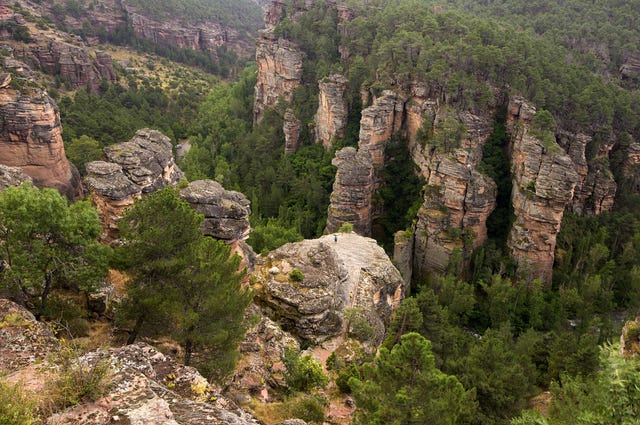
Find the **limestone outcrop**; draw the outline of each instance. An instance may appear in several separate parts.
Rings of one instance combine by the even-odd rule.
[[[255,89],[254,112],[254,122],[258,123],[263,119],[265,110],[274,107],[280,98],[288,102],[292,100],[294,90],[301,84],[302,74],[303,53],[295,44],[282,38],[278,38],[269,32],[263,31],[258,39],[256,49],[256,60],[258,68],[258,74]]]
[[[529,125],[536,111],[521,98],[512,98],[509,104],[509,123],[512,135],[512,167],[513,183],[512,202],[516,219],[512,227],[508,242],[511,255],[528,278],[539,277],[548,282],[552,271],[556,239],[566,207],[572,200],[579,176],[571,159],[556,145],[557,152],[546,147],[529,130]]]
[[[327,228],[328,233],[336,232],[345,223],[353,224],[353,230],[360,235],[371,236],[372,212],[372,197],[374,189],[374,169],[371,158],[368,152],[350,147],[346,147],[337,152],[332,164],[337,167],[336,175],[330,199],[330,205],[328,209]]]
[[[255,302],[261,307],[264,314],[279,324],[282,328],[298,337],[316,344],[346,332],[345,310],[349,308],[361,309],[362,314],[375,331],[372,341],[374,346],[380,343],[393,312],[405,295],[407,288],[400,274],[381,247],[373,240],[353,233],[337,235],[337,242],[332,234],[318,239],[287,244],[273,251],[261,260],[254,274]]]
[[[139,197],[170,185],[174,185],[183,177],[183,173],[175,164],[170,139],[158,131],[149,129],[143,129],[138,131],[130,141],[117,144],[105,148],[105,154],[109,162],[101,161],[91,162],[86,165],[87,175],[85,179],[85,184],[90,194],[92,201],[99,211],[103,226],[103,238],[107,241],[111,241],[117,238],[117,222],[122,215],[124,209],[133,204],[134,200]]]
[[[76,169],[68,160],[65,154],[58,108],[54,101],[41,89],[16,90],[6,85],[0,89],[0,164],[21,168],[23,172],[31,177],[35,185],[57,189],[70,199],[76,199],[82,196],[80,177]]]
[[[50,75],[59,76],[64,80],[69,82],[74,88],[87,87],[96,92],[103,79],[112,83],[117,81],[117,75],[110,55],[102,51],[95,51],[95,57],[91,56],[87,50],[67,43],[53,40],[46,44],[33,47],[26,46],[22,51],[17,51],[13,53],[35,69],[39,69]]]
[[[283,131],[285,138],[285,154],[297,152],[300,135],[302,127],[302,123],[295,115],[293,109],[287,109],[285,112],[283,126]]]
[[[32,179],[27,175],[19,168],[15,167],[10,167],[0,164],[0,190],[4,189],[11,186],[19,186],[25,182],[32,182]]]
[[[202,228],[204,234],[218,239],[227,241],[240,240],[248,237],[250,229],[249,217],[250,213],[250,202],[243,193],[225,190],[218,182],[210,180],[199,180],[190,183],[187,187],[181,190],[180,194],[181,198],[188,202],[197,212],[204,215],[204,220]]]
[[[326,150],[331,148],[333,140],[344,137],[348,116],[348,107],[345,96],[348,80],[340,74],[334,74],[319,82],[319,105],[315,117],[315,132],[316,142],[322,143]]]

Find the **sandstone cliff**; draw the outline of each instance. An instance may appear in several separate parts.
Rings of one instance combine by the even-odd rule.
[[[509,124],[512,137],[512,167],[513,183],[512,202],[516,219],[511,229],[508,244],[512,256],[519,265],[520,270],[529,278],[539,277],[548,281],[552,271],[556,241],[565,208],[572,200],[579,177],[570,158],[558,147],[547,147],[529,131],[529,124],[537,111],[521,98],[512,98],[509,104]]]
[[[331,233],[336,232],[345,223],[351,223],[355,232],[364,236],[371,236],[372,212],[372,197],[374,189],[374,170],[371,158],[368,152],[356,149],[352,147],[347,147],[337,152],[332,164],[337,167],[336,175],[330,199],[327,221],[327,231]]]
[[[51,187],[57,189],[69,198],[74,199],[81,197],[82,193],[79,174],[73,165],[66,158],[62,137],[59,112],[56,104],[43,90],[33,88],[17,90],[5,84],[0,90],[0,164],[21,168],[25,174],[29,175],[37,186]]]
[[[293,153],[297,151],[299,142],[300,134],[302,127],[302,123],[295,115],[293,109],[287,109],[285,112],[283,124],[283,131],[285,138],[285,154],[289,153]]]
[[[348,80],[339,74],[334,74],[324,80],[319,82],[319,105],[315,117],[315,133],[316,141],[323,144],[326,150],[331,149],[332,143],[335,139],[344,137],[344,132],[347,124],[348,112],[348,107],[345,95],[347,87]]]
[[[117,81],[117,75],[110,55],[102,51],[96,51],[93,58],[87,50],[64,42],[52,40],[44,44],[33,47],[24,46],[22,50],[14,51],[15,55],[23,60],[34,69],[38,69],[50,75],[59,76],[64,80],[69,82],[73,88],[86,87],[95,92],[98,90],[100,84],[103,79],[112,83]]]
[[[281,325],[283,329],[315,344],[342,334],[346,331],[345,312],[346,308],[360,308],[366,321],[376,330],[372,338],[372,346],[379,344],[393,312],[403,298],[407,288],[398,270],[394,267],[382,248],[373,240],[351,233],[339,235],[336,242],[332,235],[316,239],[287,244],[273,251],[261,260],[254,274],[255,301],[266,315]]]
[[[301,83],[303,54],[295,44],[282,38],[278,38],[269,32],[263,31],[258,39],[256,47],[256,60],[258,68],[258,74],[255,88],[254,111],[254,122],[258,123],[262,120],[266,109],[274,107],[280,98],[288,102],[292,100],[293,92]]]

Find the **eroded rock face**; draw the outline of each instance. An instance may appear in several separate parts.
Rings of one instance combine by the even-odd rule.
[[[0,163],[8,166],[21,168],[23,172],[31,177],[35,185],[44,187],[55,188],[70,199],[79,199],[82,195],[82,191],[79,174],[75,168],[68,160],[65,154],[58,108],[54,101],[43,91],[39,89],[31,89],[23,91],[15,90],[7,86],[0,89]]]
[[[540,140],[530,133],[528,126],[536,110],[520,98],[513,98],[509,105],[509,123],[512,135],[512,167],[513,183],[512,202],[516,219],[512,227],[508,242],[511,255],[528,278],[540,277],[547,282],[551,276],[557,235],[559,231],[565,208],[573,198],[575,188],[579,180],[579,176],[571,159],[558,147],[558,153],[547,151]]]
[[[381,168],[384,164],[384,158],[385,146],[393,134],[401,130],[404,104],[397,94],[392,91],[386,90],[379,98],[375,99],[371,106],[363,110],[360,125],[359,141],[358,145],[360,150],[364,150],[368,151],[371,157],[374,168]]]
[[[197,212],[204,215],[204,221],[202,225],[202,230],[204,234],[224,241],[240,240],[248,236],[250,229],[249,217],[250,213],[250,202],[243,193],[225,190],[219,183],[211,180],[199,180],[190,183],[187,187],[181,190],[180,194],[181,198],[188,202]]]
[[[94,204],[98,210],[103,224],[103,238],[107,241],[114,241],[117,237],[117,223],[125,208],[133,204],[135,199],[170,185],[175,185],[183,176],[182,171],[175,165],[170,139],[157,131],[149,129],[143,129],[138,131],[130,141],[117,144],[105,148],[106,157],[111,162],[99,161],[86,164],[87,175],[85,179],[85,183]]]
[[[92,403],[79,404],[49,418],[47,423],[66,424],[106,425],[111,424],[182,424],[197,425],[204,424],[259,425],[259,421],[220,395],[219,390],[213,387],[194,368],[185,366],[166,356],[147,344],[139,343],[123,347],[91,352],[81,357],[79,361],[91,365],[101,361],[109,364],[111,384],[107,394]]]
[[[256,60],[258,68],[258,75],[255,89],[254,112],[254,122],[259,123],[264,116],[265,110],[274,107],[281,96],[287,102],[292,100],[293,92],[301,83],[303,54],[295,44],[282,38],[278,38],[268,32],[262,32],[257,42],[256,51]]]
[[[10,167],[0,164],[0,190],[4,189],[11,186],[19,186],[25,182],[32,182],[32,179],[27,175],[19,168],[15,167]]]
[[[371,236],[372,212],[372,198],[374,187],[374,170],[371,158],[367,151],[357,151],[352,147],[346,147],[337,152],[332,164],[337,167],[337,171],[328,209],[327,230],[330,233],[336,232],[344,223],[351,223],[355,232],[364,236]]]
[[[254,276],[255,302],[261,307],[264,314],[282,326],[285,331],[316,344],[345,332],[344,314],[347,307],[360,308],[369,323],[375,330],[374,345],[380,343],[393,312],[405,295],[406,286],[398,270],[394,267],[382,248],[378,246],[374,240],[352,233],[338,235],[336,242],[332,234],[319,239],[287,244],[268,254],[257,268]],[[301,275],[293,270],[300,270]]]
[[[285,154],[297,152],[300,134],[302,127],[302,123],[295,115],[292,109],[287,109],[284,116],[283,128],[283,132],[285,137]]]
[[[624,62],[620,68],[620,74],[622,78],[637,78],[640,74],[640,52],[630,52],[625,55]]]
[[[91,57],[87,50],[60,41],[51,41],[45,45],[37,46],[30,49],[26,48],[21,52],[15,52],[16,55],[21,57],[33,68],[40,69],[50,75],[59,76],[70,83],[75,88],[86,86],[96,93],[103,78],[112,83],[117,81],[117,75],[110,55],[101,51],[96,51],[95,57]]]
[[[340,74],[334,74],[324,80],[319,82],[319,104],[315,119],[315,131],[316,141],[323,144],[326,150],[331,148],[334,139],[344,137],[344,132],[347,124],[348,114],[348,107],[345,96],[348,80]]]

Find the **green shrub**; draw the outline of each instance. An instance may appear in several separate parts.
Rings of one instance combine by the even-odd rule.
[[[70,345],[63,348],[53,360],[59,367],[57,378],[49,382],[47,387],[51,408],[55,412],[81,403],[94,401],[101,397],[108,391],[110,378],[110,363],[105,359],[89,362],[79,359],[80,349],[77,345]]]
[[[291,416],[301,419],[311,424],[322,424],[325,419],[324,408],[327,402],[323,397],[313,396],[304,396],[293,401],[290,407]]]
[[[5,425],[33,425],[41,423],[36,414],[37,405],[35,399],[27,394],[19,384],[14,386],[0,382],[0,424]]]
[[[361,308],[347,308],[345,311],[345,318],[348,322],[348,335],[360,341],[367,341],[374,337],[375,333],[375,329],[370,324]]]
[[[350,378],[354,377],[360,379],[360,376],[358,368],[354,363],[349,363],[344,369],[339,372],[335,382],[338,388],[341,392],[346,394],[352,392],[352,389],[348,382]]]
[[[304,274],[299,269],[295,268],[289,273],[289,277],[292,278],[290,279],[296,282],[302,282],[304,279]]]
[[[353,232],[353,225],[354,224],[345,222],[345,223],[342,224],[339,229],[338,232],[343,233],[349,233]]]
[[[283,359],[286,369],[285,376],[285,380],[290,391],[308,391],[317,387],[324,388],[328,382],[328,377],[323,373],[321,365],[312,357],[309,355],[300,356],[300,354],[297,350],[286,349]]]

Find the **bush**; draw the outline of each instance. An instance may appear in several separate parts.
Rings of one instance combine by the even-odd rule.
[[[0,424],[5,425],[32,425],[40,423],[35,413],[37,407],[35,399],[27,394],[20,385],[13,386],[0,382]]]
[[[304,274],[299,269],[295,268],[289,273],[289,277],[292,278],[290,279],[296,282],[302,282],[304,279]]]
[[[353,225],[354,224],[345,222],[345,223],[342,224],[338,230],[338,232],[343,233],[349,233],[353,232]]]
[[[47,389],[52,412],[56,412],[68,407],[85,402],[95,401],[106,393],[109,387],[109,378],[110,364],[106,359],[90,361],[83,360],[79,357],[80,349],[77,345],[70,345],[63,348],[54,360],[59,366],[58,376],[48,384]]]
[[[355,364],[351,363],[339,372],[335,382],[338,388],[342,393],[346,394],[352,392],[352,388],[349,384],[349,379],[353,377],[360,379],[360,376],[358,368]]]
[[[286,369],[285,376],[285,380],[290,391],[308,391],[316,387],[324,388],[328,382],[328,377],[323,373],[321,365],[312,357],[309,355],[300,356],[300,352],[286,348],[283,359]]]
[[[375,336],[375,330],[369,323],[361,308],[347,308],[345,311],[345,317],[348,322],[348,335],[362,342],[369,340]]]
[[[303,396],[303,397],[295,399],[290,406],[290,410],[291,416],[301,419],[311,424],[321,424],[325,421],[324,407],[326,404],[326,400],[318,396]]]

